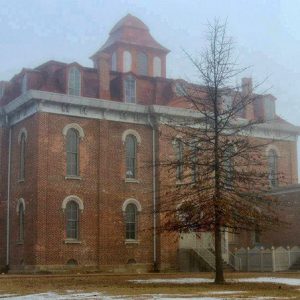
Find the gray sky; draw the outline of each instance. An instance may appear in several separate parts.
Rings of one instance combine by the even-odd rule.
[[[0,0],[0,80],[8,80],[24,67],[33,68],[46,61],[52,59],[67,62],[76,61],[85,66],[92,66],[89,58],[105,41],[111,28],[117,21],[128,13],[132,14],[140,18],[149,27],[152,34],[161,44],[171,50],[167,62],[167,77],[177,77],[194,79],[195,72],[183,53],[182,48],[196,56],[205,40],[206,23],[216,17],[228,21],[228,32],[234,39],[237,52],[241,66],[252,66],[244,75],[253,77],[254,82],[259,82],[268,78],[263,88],[274,95],[277,99],[277,114],[296,125],[300,125],[300,103],[299,99],[300,79],[300,0],[187,0],[183,1],[175,0],[148,0],[142,1],[122,0]]]

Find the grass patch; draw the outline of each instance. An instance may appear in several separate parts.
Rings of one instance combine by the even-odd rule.
[[[216,285],[212,283],[186,283],[182,284],[158,283],[134,283],[129,280],[176,278],[213,278],[213,274],[209,273],[186,274],[180,273],[175,274],[92,274],[46,275],[0,275],[0,295],[8,293],[21,295],[39,293],[52,291],[61,294],[63,294],[70,290],[86,292],[99,292],[108,295],[125,295],[134,296],[150,294],[187,295],[201,296],[222,297],[222,294],[217,294],[223,291],[227,292],[234,291],[242,292],[244,293],[229,294],[225,295],[227,299],[233,298],[258,297],[277,297],[277,299],[291,298],[300,299],[300,287],[280,284],[264,283],[253,283],[235,282],[229,281],[223,285]],[[273,277],[300,278],[300,273],[226,273],[227,280],[254,277]]]

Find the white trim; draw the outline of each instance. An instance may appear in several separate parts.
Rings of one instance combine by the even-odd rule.
[[[67,204],[69,201],[73,201],[77,203],[79,207],[79,208],[82,212],[84,208],[83,202],[79,197],[74,195],[69,195],[71,196],[68,196],[63,200],[62,205],[61,207],[63,211],[66,209]]]
[[[62,134],[66,137],[68,130],[72,128],[78,131],[79,135],[79,136],[81,139],[85,137],[84,132],[82,128],[79,124],[75,123],[69,123],[71,124],[67,124],[64,128],[63,127]]]
[[[280,152],[277,146],[276,146],[272,144],[271,144],[267,146],[265,151],[267,158],[269,155],[270,150],[274,150],[276,153],[278,158],[279,156],[280,158]]]
[[[122,210],[125,214],[126,208],[129,204],[133,204],[136,205],[138,213],[139,212],[141,212],[142,208],[140,202],[137,200],[133,198],[128,198],[130,199],[125,200],[122,206]]]
[[[128,129],[124,131],[122,135],[122,140],[123,144],[125,143],[127,135],[131,135],[135,136],[138,143],[139,144],[141,144],[141,138],[139,134],[136,130],[130,129]]]
[[[25,142],[27,142],[27,138],[28,134],[26,128],[23,127],[19,132],[18,137],[18,143],[19,145],[21,141],[21,137],[24,132],[25,138]]]
[[[17,200],[17,204],[16,211],[19,216],[19,208],[20,204],[23,204],[24,214],[25,212],[25,200],[23,198],[20,198]]]

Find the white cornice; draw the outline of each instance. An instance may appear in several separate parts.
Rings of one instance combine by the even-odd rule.
[[[148,125],[150,121],[148,117],[150,113],[156,117],[158,123],[164,123],[170,120],[182,120],[201,119],[202,114],[196,111],[190,109],[169,107],[167,106],[153,105],[147,106],[135,104],[128,104],[115,101],[100,99],[67,95],[49,92],[33,90],[30,90],[7,104],[3,109],[4,115],[8,116],[9,124],[15,124],[37,112],[43,112],[94,119],[104,119],[114,121]],[[257,137],[281,140],[288,140],[295,141],[300,133],[300,127],[284,123],[270,122],[257,125],[251,131],[250,135]],[[244,119],[238,119],[237,123],[243,123],[248,122]]]

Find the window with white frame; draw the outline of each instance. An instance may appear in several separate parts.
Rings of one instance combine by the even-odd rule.
[[[143,75],[148,75],[148,58],[146,54],[142,52],[139,52],[138,55],[138,74]]]
[[[192,141],[190,144],[190,148],[191,168],[191,178],[193,183],[197,182],[198,178],[198,148],[197,143],[196,141]]]
[[[268,159],[269,177],[269,182],[271,187],[275,187],[278,186],[278,157],[277,153],[274,149],[270,149],[268,153]]]
[[[81,94],[81,75],[80,71],[77,67],[73,66],[69,69],[68,78],[68,93],[69,95],[80,96]]]
[[[125,99],[124,99],[126,103],[136,103],[136,81],[134,77],[132,76],[127,76],[124,81],[124,91]]]

